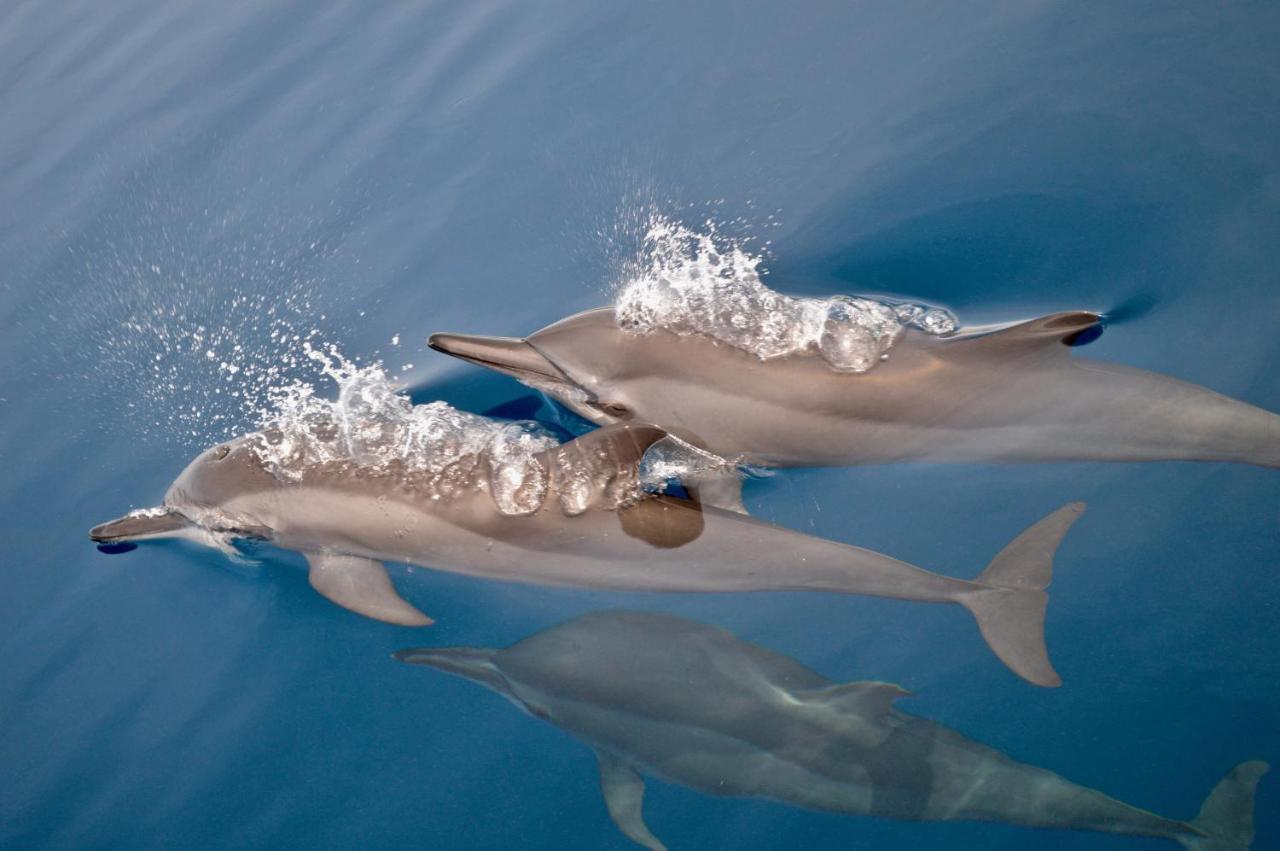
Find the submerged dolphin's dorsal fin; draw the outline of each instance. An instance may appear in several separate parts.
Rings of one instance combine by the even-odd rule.
[[[1036,351],[1059,352],[1065,357],[1070,343],[1077,335],[1100,324],[1101,315],[1088,311],[1069,311],[1056,313],[991,329],[979,329],[941,341],[948,352],[1001,355],[1018,355]]]
[[[596,754],[600,770],[601,788],[609,814],[617,827],[630,839],[652,851],[666,851],[666,846],[652,834],[644,822],[642,810],[645,787],[643,778],[630,766],[611,754],[598,750]]]
[[[325,597],[338,605],[370,618],[402,626],[423,626],[431,624],[432,620],[402,598],[394,588],[383,564],[377,560],[337,553],[314,552],[305,554],[310,566],[309,577],[310,584]]]
[[[912,694],[896,684],[876,681],[859,681],[793,692],[791,696],[813,722],[867,749],[879,747],[890,736],[895,728],[891,715],[892,701]]]
[[[842,712],[855,713],[877,719],[887,715],[896,699],[911,696],[911,692],[896,684],[878,681],[859,681],[839,684],[817,689],[806,690],[797,694],[805,703],[824,706]]]

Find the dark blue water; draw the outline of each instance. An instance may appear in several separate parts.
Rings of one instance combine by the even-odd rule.
[[[1272,4],[761,4],[431,3],[6,3],[0,6],[0,508],[6,534],[0,600],[0,843],[7,847],[630,848],[605,815],[591,751],[474,685],[390,660],[392,650],[420,643],[502,646],[581,612],[611,606],[660,609],[725,626],[840,679],[889,679],[918,693],[902,707],[1137,805],[1188,818],[1223,772],[1244,758],[1280,759],[1280,473],[1218,464],[966,466],[789,471],[751,485],[746,501],[759,516],[967,578],[1029,522],[1069,499],[1091,504],[1058,557],[1047,636],[1064,688],[1037,691],[999,666],[959,608],[823,595],[657,596],[550,590],[398,570],[400,588],[439,624],[415,633],[337,610],[309,589],[301,559],[274,554],[257,568],[174,543],[103,556],[85,538],[89,526],[155,501],[197,447],[248,421],[229,375],[165,330],[216,329],[219,359],[235,345],[273,357],[272,322],[321,333],[354,355],[383,358],[430,396],[481,412],[528,396],[527,389],[424,350],[433,329],[516,335],[605,300],[634,219],[651,203],[692,220],[741,218],[771,242],[771,285],[792,293],[889,292],[944,304],[972,323],[1085,307],[1133,314],[1090,346],[1090,355],[1171,374],[1280,411],[1280,102],[1280,13]],[[810,813],[766,802],[716,799],[652,781],[646,807],[650,827],[674,848],[1164,848],[1156,841],[973,824],[905,824]],[[1260,786],[1256,848],[1280,848],[1280,788],[1272,776]]]

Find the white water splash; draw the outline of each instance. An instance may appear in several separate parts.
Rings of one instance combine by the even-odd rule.
[[[934,335],[953,334],[958,324],[949,312],[939,308],[844,296],[821,299],[791,297],[775,291],[763,284],[762,255],[750,251],[742,241],[720,235],[714,219],[707,220],[701,233],[656,212],[649,220],[640,257],[627,266],[615,303],[618,325],[632,333],[645,334],[661,329],[681,335],[703,334],[765,360],[815,350],[836,371],[863,373],[883,359],[909,326]]]
[[[318,395],[313,384],[298,380],[272,389],[269,405],[259,412],[263,442],[260,453],[272,474],[284,481],[300,481],[318,467],[337,464],[355,469],[366,475],[389,475],[420,483],[433,498],[449,497],[466,486],[487,484],[496,507],[505,514],[518,515],[535,512],[546,498],[550,476],[538,454],[559,444],[555,437],[536,423],[500,421],[460,411],[441,401],[415,406],[379,363],[361,366],[344,358],[335,346],[320,349],[304,341],[303,350],[338,387],[337,397],[331,400]]]
[[[76,399],[104,412],[97,425],[107,430],[126,429],[140,442],[167,443],[188,450],[239,435],[253,425],[254,414],[268,402],[271,389],[291,380],[319,378],[316,364],[302,354],[301,343],[344,339],[351,329],[337,317],[354,317],[353,299],[361,294],[338,277],[358,261],[344,245],[344,209],[338,205],[312,210],[257,206],[242,190],[202,195],[175,191],[159,170],[136,175],[125,202],[68,245],[68,257],[49,271],[49,311],[58,318],[61,334],[50,340],[48,357],[61,360],[57,368],[88,377],[92,395]]]

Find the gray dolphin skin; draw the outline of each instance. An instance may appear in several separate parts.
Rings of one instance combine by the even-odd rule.
[[[409,563],[465,575],[535,584],[668,592],[823,591],[962,605],[971,612],[991,649],[1015,673],[1038,686],[1060,685],[1044,644],[1044,617],[1055,552],[1065,533],[1084,510],[1080,503],[1063,506],[1019,535],[972,582],[935,574],[875,552],[800,533],[697,502],[640,491],[637,468],[645,450],[666,434],[657,428],[625,424],[603,428],[533,456],[534,465],[547,473],[548,487],[539,504],[518,515],[499,511],[492,493],[491,469],[483,457],[466,457],[432,478],[411,473],[401,465],[371,468],[352,463],[299,464],[286,478],[272,473],[263,462],[266,437],[256,433],[213,448],[198,456],[169,488],[163,506],[94,527],[89,536],[101,544],[113,544],[162,537],[192,537],[215,545],[235,537],[260,538],[307,556],[312,586],[333,602],[374,619],[411,627],[432,622],[397,593],[382,562]]]
[[[508,698],[523,710],[568,732],[596,750],[607,811],[624,834],[647,849],[664,849],[643,820],[644,773],[712,795],[765,798],[813,810],[917,821],[990,820],[1029,827],[1096,831],[1171,839],[1194,851],[1245,851],[1253,839],[1254,788],[1269,766],[1260,760],[1236,765],[1212,791],[1193,821],[1168,819],[1121,802],[967,738],[950,729],[892,707],[907,691],[885,682],[835,683],[790,658],[739,639],[721,629],[667,615],[615,611],[589,614],[537,634],[505,649],[427,648],[399,651],[395,658],[471,679]]]
[[[1071,356],[1069,342],[1101,321],[1090,312],[1057,313],[1013,325],[938,337],[909,328],[884,361],[862,375],[835,371],[814,351],[765,360],[701,334],[680,335],[662,330],[639,334],[620,329],[610,308],[576,314],[522,339],[439,333],[429,339],[431,348],[516,377],[598,424],[634,419],[654,423],[684,440],[723,457],[766,466],[855,465],[920,460],[962,462],[1021,462],[1083,460],[1140,461],[1172,459],[1237,462],[1280,467],[1280,416],[1183,381],[1134,368]]]

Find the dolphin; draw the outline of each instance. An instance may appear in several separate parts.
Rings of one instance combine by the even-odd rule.
[[[1080,460],[1145,461],[1171,459],[1238,462],[1280,468],[1280,416],[1183,381],[1139,369],[1071,356],[1071,345],[1100,330],[1100,314],[1082,311],[1056,313],[998,328],[973,329],[941,337],[908,327],[885,361],[861,375],[834,370],[812,349],[766,360],[702,334],[677,334],[663,329],[640,334],[619,327],[612,307],[578,313],[521,339],[438,333],[428,339],[431,348],[512,376],[548,394],[597,425],[632,420],[654,423],[693,445],[723,457],[765,467],[856,465],[921,460],[951,462],[1023,462]]]
[[[607,811],[623,834],[648,849],[665,849],[643,820],[644,773],[713,795],[766,798],[808,809],[909,820],[971,820],[1003,822],[1030,827],[1099,831],[1173,839],[1192,851],[1244,851],[1253,839],[1254,788],[1268,765],[1258,761],[1240,763],[1212,790],[1195,820],[1185,821],[1161,817],[1012,758],[943,726],[896,709],[892,702],[908,693],[899,686],[877,681],[836,683],[787,657],[742,640],[721,629],[669,615],[615,611],[588,614],[534,635],[504,649],[426,648],[399,651],[394,658],[469,678],[506,697],[523,710],[570,733],[596,750]]]
[[[991,649],[1015,673],[1038,686],[1060,685],[1044,644],[1044,617],[1055,552],[1063,536],[1083,511],[1082,503],[1067,504],[1023,532],[972,582],[929,572],[883,554],[808,535],[675,496],[644,492],[638,484],[638,466],[646,449],[667,435],[655,427],[618,423],[528,457],[528,480],[546,482],[546,489],[516,513],[500,509],[493,491],[510,471],[493,467],[490,449],[461,458],[439,474],[414,473],[402,463],[373,467],[356,460],[296,463],[283,475],[267,466],[273,435],[257,432],[207,450],[190,463],[169,489],[162,505],[92,528],[90,538],[106,546],[162,537],[186,537],[224,547],[228,538],[257,538],[306,555],[312,587],[333,602],[371,618],[411,627],[433,622],[397,593],[382,562],[402,562],[478,577],[536,584],[663,592],[826,591],[961,605],[971,612]]]

